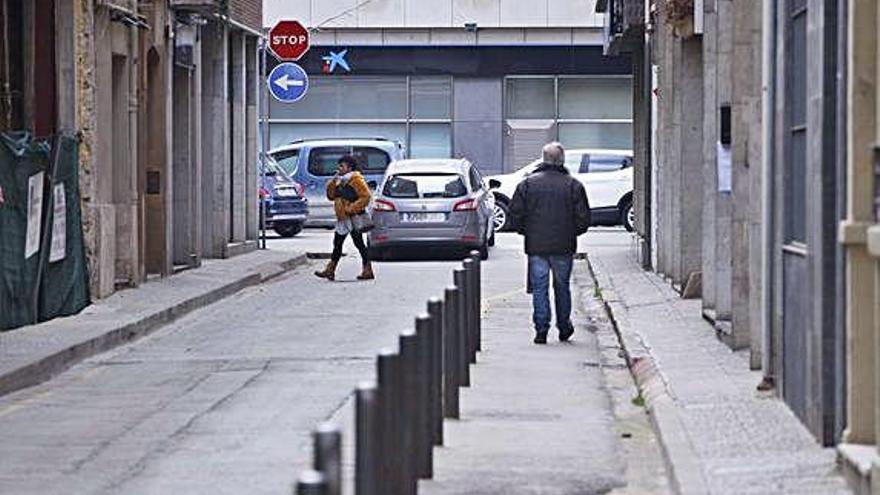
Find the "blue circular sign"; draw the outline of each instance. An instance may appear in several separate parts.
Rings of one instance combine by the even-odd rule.
[[[272,70],[268,78],[267,83],[269,90],[273,97],[282,102],[291,103],[298,101],[304,97],[308,89],[309,81],[308,76],[302,67],[294,63],[286,62],[278,65]]]

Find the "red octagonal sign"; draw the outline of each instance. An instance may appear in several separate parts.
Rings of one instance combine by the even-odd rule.
[[[280,61],[297,61],[309,50],[310,44],[308,31],[299,21],[283,20],[277,23],[269,32],[269,48]]]

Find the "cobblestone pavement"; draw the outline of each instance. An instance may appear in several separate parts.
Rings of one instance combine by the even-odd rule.
[[[701,318],[700,301],[681,300],[668,284],[655,274],[641,270],[635,260],[631,237],[624,233],[605,232],[588,238],[584,244],[598,283],[597,287],[617,324],[622,339],[635,363],[635,374],[643,389],[675,484],[681,493],[703,493],[740,495],[763,494],[850,494],[842,477],[837,473],[834,450],[821,447],[782,401],[771,394],[755,391],[762,375],[749,369],[747,354],[731,351],[717,339],[711,326]]]

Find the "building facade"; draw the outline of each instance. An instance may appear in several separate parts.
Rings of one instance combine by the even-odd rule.
[[[876,2],[853,0],[791,0],[784,2],[733,2],[729,0],[660,1],[608,0],[597,7],[606,14],[606,52],[631,52],[633,61],[637,231],[643,265],[664,275],[687,297],[702,297],[704,315],[722,341],[749,354],[751,367],[764,373],[759,389],[774,390],[823,445],[839,445],[841,465],[859,493],[877,493],[880,459],[877,449],[880,401],[876,386],[880,377],[880,320],[874,232],[877,220],[878,114],[878,8]]]
[[[270,146],[304,138],[379,136],[401,141],[410,157],[468,157],[486,173],[506,172],[520,167],[537,157],[542,144],[557,139],[570,148],[632,148],[631,72],[627,58],[603,55],[601,47],[601,16],[592,13],[590,2],[556,0],[532,5],[517,2],[448,0],[437,2],[389,0],[363,4],[348,1],[266,2],[265,24],[268,28],[281,18],[299,20],[312,31],[312,50],[300,61],[310,76],[310,88],[304,99],[294,104],[270,103]],[[344,54],[345,66],[330,63],[331,54]]]
[[[225,257],[256,246],[256,189],[257,41],[260,35],[261,4],[257,1],[221,2],[205,1],[111,1],[76,2],[78,104],[82,139],[81,156],[84,226],[94,297],[104,297],[120,287],[136,286],[152,275],[167,276],[181,269],[198,266],[202,258]]]

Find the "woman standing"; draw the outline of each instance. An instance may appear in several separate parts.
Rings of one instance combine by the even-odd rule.
[[[338,167],[336,176],[328,182],[326,192],[327,198],[334,202],[334,208],[337,219],[335,229],[331,259],[323,271],[317,271],[314,275],[333,281],[335,277],[335,271],[342,254],[342,248],[346,237],[350,235],[361,256],[363,269],[357,280],[371,280],[375,278],[369,258],[369,252],[364,242],[362,233],[355,230],[351,217],[365,212],[371,198],[371,192],[363,176],[360,172],[356,159],[348,154],[338,160]]]

